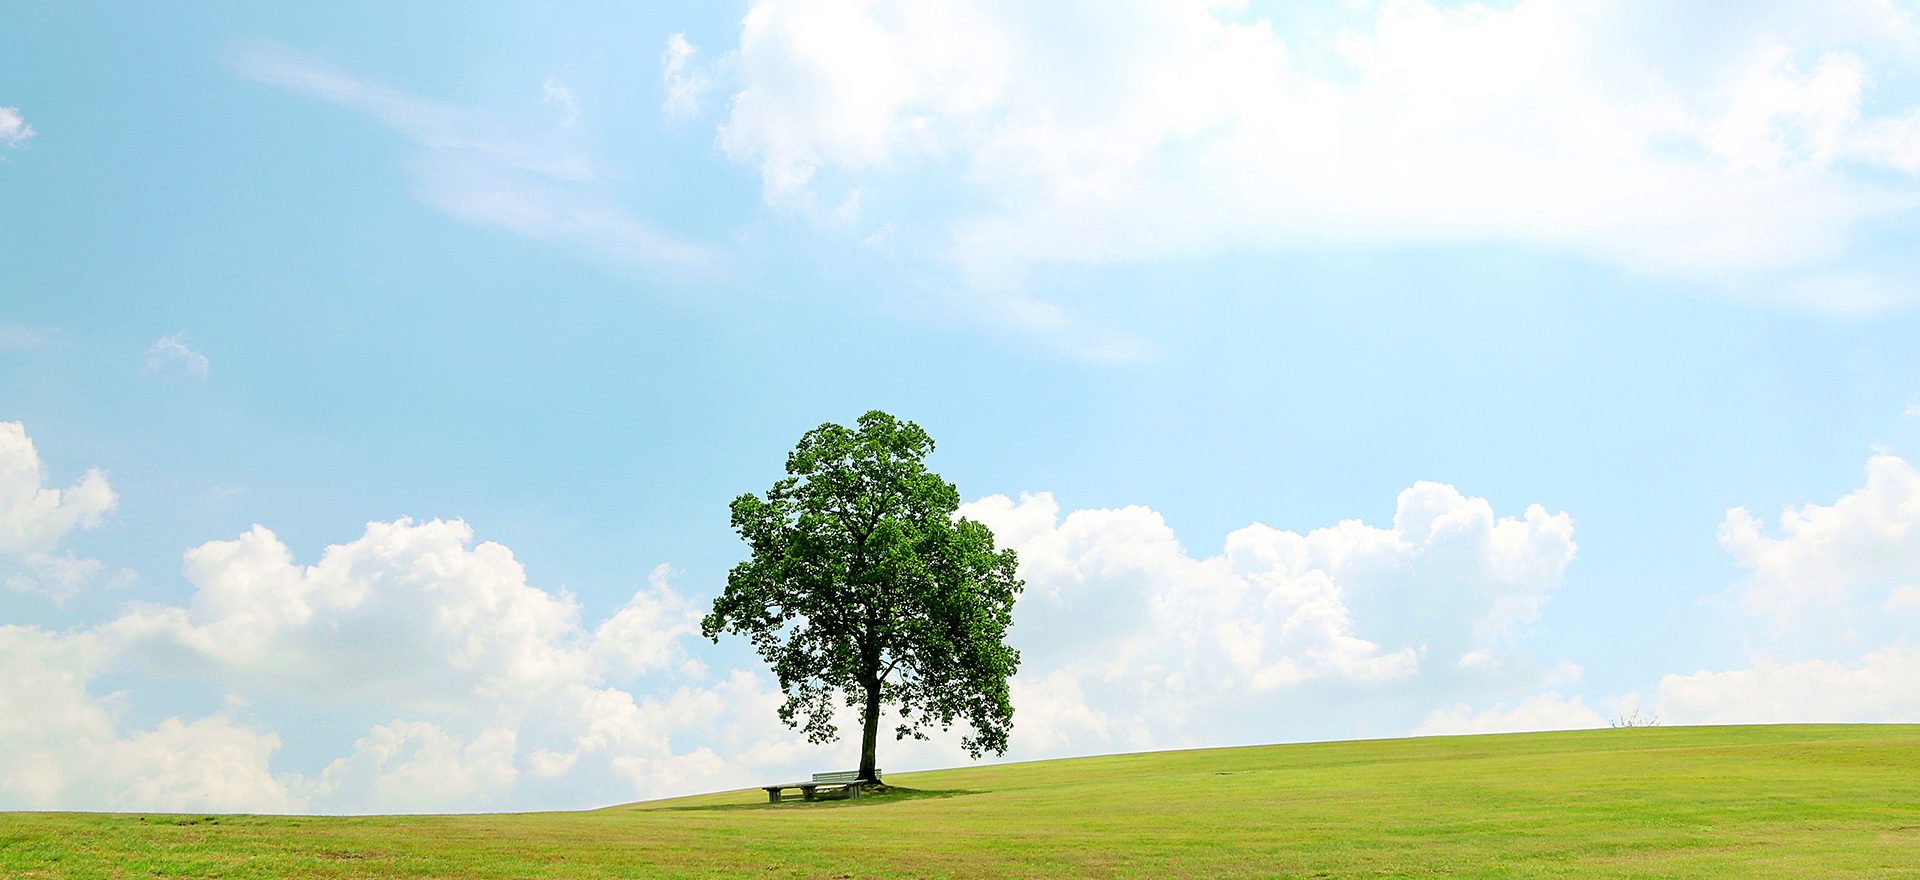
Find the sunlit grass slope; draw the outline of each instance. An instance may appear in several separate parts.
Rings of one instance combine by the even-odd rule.
[[[887,781],[916,790],[862,800],[769,805],[757,790],[626,805],[587,813],[357,818],[0,814],[0,874],[9,877],[380,877],[515,878],[578,877],[1569,877],[1920,877],[1920,726],[1784,726],[1780,727],[1666,728],[1313,744],[1141,754],[900,774]]]

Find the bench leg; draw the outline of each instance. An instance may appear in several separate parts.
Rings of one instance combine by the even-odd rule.
[[[777,803],[781,802],[781,793],[779,789],[775,788],[768,788],[769,803]]]

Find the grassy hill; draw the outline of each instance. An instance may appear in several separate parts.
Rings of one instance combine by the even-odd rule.
[[[634,877],[1427,877],[1887,877],[1920,878],[1920,726],[1849,725],[1640,729],[1292,745],[1138,754],[891,775],[888,783],[913,790],[856,801],[768,804],[758,789],[642,803],[582,813],[359,818],[0,814],[0,874],[9,877],[455,877],[459,878]]]

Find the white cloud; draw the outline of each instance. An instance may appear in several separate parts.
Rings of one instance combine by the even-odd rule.
[[[637,592],[629,602],[597,628],[592,642],[593,668],[624,677],[669,668],[677,658],[675,643],[680,637],[698,634],[702,612],[671,589],[670,578],[679,573],[663,562],[649,573],[650,590]]]
[[[157,371],[177,363],[189,373],[204,378],[209,374],[210,363],[207,357],[187,345],[182,334],[169,334],[159,338],[146,350],[146,367],[148,371]]]
[[[577,806],[749,784],[855,761],[852,710],[842,713],[847,739],[817,746],[777,722],[779,695],[762,672],[709,672],[687,649],[701,610],[672,587],[673,569],[659,565],[630,601],[590,628],[573,596],[532,586],[514,554],[457,521],[369,523],[363,536],[328,548],[309,566],[264,526],[187,552],[186,577],[194,592],[185,606],[136,603],[102,626],[61,635],[16,626],[0,632],[0,749],[0,803],[65,808],[131,807],[352,812]],[[1017,757],[1299,736],[1301,708],[1346,699],[1386,699],[1410,725],[1435,691],[1466,697],[1540,683],[1544,673],[1511,646],[1573,555],[1570,519],[1532,507],[1523,518],[1497,518],[1486,502],[1430,482],[1402,492],[1393,529],[1351,522],[1301,535],[1256,525],[1230,535],[1221,556],[1190,557],[1157,514],[1143,507],[1060,513],[1049,495],[983,499],[966,507],[1020,550],[1029,591],[1016,610],[1015,642],[1026,651],[1026,669],[1014,682]],[[202,682],[228,697],[222,713],[139,728],[125,720],[140,691],[95,697],[87,688],[110,670]],[[279,733],[234,715],[273,705],[302,706],[337,719],[373,716],[332,762],[300,772],[269,764],[282,736],[312,736],[294,727]],[[952,736],[925,742],[887,743],[883,765],[897,769],[962,761]]]
[[[64,490],[46,487],[46,470],[21,422],[0,422],[0,559],[12,563],[12,571],[4,572],[5,585],[14,590],[41,592],[58,599],[70,596],[79,586],[104,572],[106,566],[96,560],[77,558],[70,553],[56,553],[57,545],[71,530],[95,528],[118,502],[103,473],[91,468],[76,484]]]
[[[702,96],[713,87],[713,76],[695,61],[700,49],[687,41],[683,32],[669,36],[662,58],[664,99],[662,109],[669,116],[691,116],[699,113]]]
[[[517,701],[594,675],[588,651],[580,643],[578,602],[526,584],[524,569],[506,547],[489,541],[472,547],[472,530],[460,521],[402,521],[368,524],[364,537],[328,548],[315,566],[296,566],[290,550],[270,531],[258,525],[235,541],[212,541],[186,553],[186,576],[196,589],[188,606],[136,605],[107,629],[162,662],[191,663],[252,689],[273,689],[320,699],[374,699],[399,707],[418,707],[465,694]],[[605,649],[623,656],[658,656],[658,649],[642,645]],[[642,641],[651,635],[637,628],[622,628],[615,637]]]
[[[1903,639],[1852,662],[1818,659],[1784,663],[1759,659],[1751,668],[1719,672],[1702,671],[1689,675],[1672,674],[1662,677],[1657,696],[1660,717],[1667,723],[1702,724],[1920,722],[1920,649]]]
[[[1510,649],[1575,554],[1571,518],[1532,506],[1522,518],[1499,518],[1484,499],[1466,497],[1450,486],[1423,481],[1401,493],[1392,529],[1351,521],[1301,534],[1256,524],[1229,534],[1221,556],[1191,557],[1157,513],[1143,507],[1076,511],[1062,518],[1051,495],[988,498],[963,506],[961,514],[992,526],[1003,545],[1017,549],[1028,588],[1017,605],[1013,640],[1026,656],[1016,691],[1022,738],[1085,750],[1097,742],[1143,747],[1203,741],[1233,727],[1269,739],[1294,728],[1271,720],[1282,706],[1334,694],[1405,693],[1401,684],[1417,679],[1438,690],[1537,683],[1545,672]]]
[[[761,774],[799,772],[793,764],[837,751],[813,746],[778,724],[773,708],[779,701],[762,677],[736,671],[714,678],[681,644],[696,633],[700,610],[671,587],[672,568],[658,565],[631,600],[591,630],[582,625],[580,604],[570,595],[533,587],[509,549],[495,542],[476,543],[463,521],[369,523],[362,538],[328,547],[314,565],[301,565],[272,531],[258,525],[235,540],[209,542],[186,553],[186,575],[195,592],[185,607],[135,602],[118,618],[84,634],[116,663],[151,673],[209,680],[243,704],[260,695],[338,713],[380,713],[393,721],[376,724],[345,755],[310,777],[288,775],[284,788],[309,808],[345,812],[433,810],[523,804],[522,782],[567,791],[559,805],[583,806],[709,785],[749,783]],[[639,695],[608,683],[644,678],[657,693]]]
[[[1530,696],[1513,705],[1502,703],[1476,713],[1468,703],[1460,703],[1452,708],[1433,712],[1412,731],[1413,736],[1503,733],[1598,728],[1607,726],[1608,720],[1584,703],[1581,697],[1564,698],[1557,691]]]
[[[93,528],[104,515],[113,510],[118,500],[99,470],[89,470],[79,482],[64,491],[45,487],[45,468],[22,422],[0,422],[0,550],[14,555],[50,551],[65,534],[75,528]]]
[[[1920,107],[1901,117],[1877,119],[1865,124],[1854,146],[1857,154],[1873,162],[1897,169],[1908,174],[1920,174]]]
[[[1910,14],[1881,0],[1772,3],[1731,16],[1641,0],[1530,0],[1496,7],[1401,0],[1279,12],[1306,22],[1273,21],[1240,5],[1166,0],[1128,5],[756,0],[742,19],[732,109],[718,131],[726,154],[759,170],[769,203],[811,207],[816,191],[917,192],[934,180],[956,180],[968,212],[939,217],[953,257],[987,285],[1031,262],[1106,262],[1208,254],[1243,246],[1389,245],[1481,241],[1548,245],[1640,270],[1709,277],[1813,308],[1866,308],[1905,298],[1910,285],[1836,268],[1862,225],[1915,215],[1910,175],[1920,169],[1920,109],[1897,87],[1920,40]]]
[[[521,779],[560,789],[558,806],[577,807],[750,783],[762,777],[791,774],[847,749],[813,747],[779,725],[773,712],[780,699],[755,676],[738,671],[718,682],[690,681],[665,698],[635,698],[623,690],[573,680],[538,694],[475,693],[450,684],[437,693],[397,699],[382,695],[409,691],[417,678],[406,669],[362,669],[368,685],[343,694],[281,686],[237,687],[333,714],[362,713],[406,702],[436,721],[401,719],[374,725],[348,751],[312,776],[272,769],[269,762],[282,737],[219,712],[193,721],[171,717],[148,729],[131,728],[123,718],[138,694],[91,695],[87,686],[107,671],[152,668],[151,646],[129,645],[117,627],[111,626],[64,635],[28,627],[0,626],[0,808],[364,813],[469,810],[528,806]],[[510,626],[515,608],[510,604],[481,610]],[[676,736],[727,748],[731,758],[722,758],[707,744],[675,748]],[[306,658],[317,666],[356,659],[323,652]],[[229,693],[228,711],[245,711],[251,700]],[[402,688],[382,686],[385,676],[401,680]]]
[[[10,148],[19,146],[37,133],[24,119],[16,107],[0,107],[0,142],[4,142]]]
[[[852,713],[843,713],[843,741],[816,747],[776,721],[780,695],[758,669],[713,672],[690,650],[701,608],[673,587],[674,569],[657,565],[630,600],[590,626],[570,593],[537,588],[508,547],[476,539],[463,521],[371,522],[357,539],[327,547],[310,566],[264,526],[187,551],[185,575],[194,592],[186,605],[132,604],[104,625],[63,633],[0,625],[0,807],[355,812],[576,806],[761,783],[778,776],[853,764]],[[1352,520],[1302,533],[1255,524],[1229,533],[1217,555],[1192,554],[1157,512],[1145,507],[1064,512],[1050,494],[985,497],[962,508],[1019,553],[1026,586],[1011,637],[1025,659],[1013,686],[1016,758],[1346,735],[1373,730],[1423,735],[1601,727],[1607,720],[1583,697],[1558,691],[1579,673],[1569,664],[1546,670],[1520,646],[1576,553],[1571,517],[1531,505],[1521,516],[1498,517],[1491,504],[1441,483],[1419,482],[1399,494],[1390,528]],[[1774,538],[1744,510],[1729,511],[1720,540],[1752,574],[1742,587],[1751,611],[1806,627],[1810,609],[1834,606],[1909,633],[1920,598],[1914,531],[1920,474],[1896,457],[1870,459],[1865,486],[1832,503],[1788,509]],[[1646,702],[1631,694],[1603,704],[1647,708],[1664,723],[1920,722],[1920,649],[1899,636],[1854,660],[1756,658],[1746,668],[1665,676]],[[97,473],[65,492],[48,489],[36,451],[18,423],[0,423],[0,552],[42,553],[113,508],[113,496]],[[276,762],[283,739],[315,735],[248,715],[276,703],[364,725],[298,772]],[[92,693],[106,675],[210,684],[226,707],[198,718],[151,711],[146,690]],[[882,764],[899,770],[961,761],[950,736],[885,746]],[[297,754],[328,744],[302,740]]]
[[[1791,614],[1805,624],[1808,609],[1843,615],[1861,605],[1878,610],[1893,601],[1896,589],[1920,582],[1920,473],[1899,457],[1882,454],[1868,459],[1866,485],[1829,505],[1810,504],[1781,512],[1778,538],[1765,535],[1765,524],[1742,507],[1729,510],[1720,528],[1720,542],[1750,574],[1742,588],[1742,601],[1749,610],[1784,620]]]
[[[1811,503],[1781,512],[1777,538],[1766,535],[1766,524],[1743,508],[1730,509],[1718,532],[1721,544],[1749,574],[1737,588],[1742,608],[1768,622],[1768,628],[1751,639],[1756,655],[1748,668],[1664,675],[1655,696],[1661,718],[1671,723],[1920,722],[1920,651],[1911,642],[1915,610],[1920,608],[1920,473],[1902,459],[1882,452],[1867,460],[1865,485],[1826,505]],[[1860,644],[1884,644],[1882,648],[1859,655]]]
[[[58,635],[32,628],[0,625],[0,804],[8,808],[284,812],[305,807],[288,789],[288,779],[277,778],[268,770],[268,757],[280,740],[216,714],[190,722],[171,717],[149,730],[123,732],[110,702],[89,697],[84,686],[109,657],[108,645],[94,634]]]
[[[194,592],[184,605],[132,603],[103,625],[60,635],[25,627],[0,627],[0,802],[26,807],[382,811],[524,806],[540,790],[565,807],[736,785],[853,760],[853,740],[817,747],[776,721],[780,696],[763,675],[734,669],[714,675],[687,650],[701,611],[672,586],[673,568],[660,564],[627,603],[590,628],[571,594],[536,588],[508,547],[476,539],[463,521],[370,522],[361,537],[328,547],[309,565],[265,526],[187,551],[184,576]],[[1535,507],[1510,518],[1444,484],[1420,482],[1400,494],[1391,529],[1350,521],[1300,534],[1256,524],[1229,534],[1220,555],[1191,556],[1159,515],[1146,507],[1061,512],[1051,495],[985,498],[963,507],[1019,551],[1028,589],[1016,608],[1015,644],[1026,653],[1024,672],[1013,683],[1019,757],[1283,738],[1327,731],[1299,720],[1311,707],[1374,700],[1410,725],[1435,699],[1470,699],[1555,680],[1515,646],[1574,556],[1571,518]],[[37,453],[17,422],[0,428],[0,550],[32,558],[113,508],[114,497],[97,472],[65,492],[47,489]],[[270,765],[283,735],[241,716],[259,705],[297,706],[369,725],[334,761],[302,773]],[[88,689],[109,671],[197,682],[227,697],[223,712],[141,726],[126,721],[142,691],[97,696]],[[961,756],[950,736],[923,743],[889,743],[887,763],[895,768],[951,764]],[[1520,723],[1502,706],[1460,724]],[[1344,733],[1354,716],[1328,714]]]
[[[366,113],[409,139],[418,148],[410,164],[422,199],[454,218],[479,226],[500,228],[529,238],[571,245],[624,267],[669,274],[710,274],[716,270],[714,256],[704,247],[683,240],[625,209],[609,193],[595,161],[557,132],[543,134],[523,126],[423,99],[335,70],[289,49],[271,44],[255,44],[232,54],[232,65],[240,76]]]
[[[468,740],[451,734],[433,723],[396,721],[388,725],[376,725],[366,737],[356,741],[354,754],[333,761],[310,788],[316,798],[339,803],[378,804],[381,808],[406,812],[445,811],[471,812],[494,806],[509,790],[519,772],[515,762],[515,731],[500,726],[488,729]]]

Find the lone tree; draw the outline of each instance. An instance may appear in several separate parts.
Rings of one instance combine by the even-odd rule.
[[[751,545],[752,557],[730,570],[726,589],[702,623],[703,634],[717,642],[723,631],[746,636],[773,669],[787,698],[778,714],[820,744],[838,736],[832,717],[836,692],[863,713],[860,779],[876,783],[876,742],[882,703],[893,705],[902,720],[895,737],[925,739],[928,727],[950,728],[961,718],[973,729],[961,742],[973,757],[1006,751],[1012,719],[1007,680],[1017,671],[1019,653],[1003,643],[1015,597],[1022,588],[1013,550],[998,550],[986,525],[957,517],[958,490],[922,464],[935,443],[919,426],[873,410],[860,418],[857,431],[829,422],[807,433],[787,459],[787,474],[762,497],[744,493],[731,506],[733,528]]]

